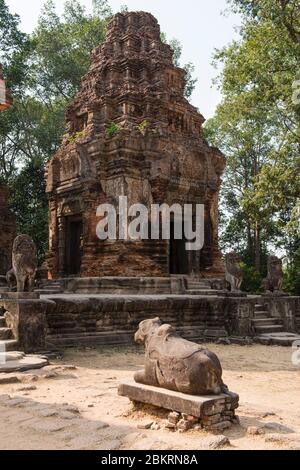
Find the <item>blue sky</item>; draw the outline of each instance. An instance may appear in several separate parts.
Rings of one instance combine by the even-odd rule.
[[[240,23],[240,18],[231,13],[224,16],[222,12],[226,11],[227,5],[226,0],[187,0],[183,2],[178,0],[108,0],[114,12],[119,11],[121,6],[126,4],[130,10],[138,10],[149,11],[158,19],[162,30],[167,34],[168,38],[176,38],[183,44],[183,54],[182,59],[183,63],[193,62],[196,67],[195,74],[198,79],[196,89],[192,97],[192,102],[207,119],[212,116],[220,99],[220,95],[217,89],[212,86],[212,80],[216,75],[216,71],[211,64],[214,49],[222,47],[238,36],[236,28]],[[35,28],[44,0],[33,0],[29,2],[22,0],[6,0],[11,12],[19,14],[21,18],[23,30],[29,33]],[[55,0],[58,12],[62,11],[65,0]],[[91,9],[92,0],[81,0],[87,9]]]

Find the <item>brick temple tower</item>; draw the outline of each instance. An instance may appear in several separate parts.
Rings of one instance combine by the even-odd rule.
[[[184,97],[185,71],[173,65],[171,48],[161,41],[160,28],[155,18],[151,14],[142,12],[116,14],[109,24],[105,42],[93,51],[90,69],[83,78],[81,89],[67,110],[65,134],[60,149],[48,164],[46,175],[50,214],[49,219],[50,243],[47,260],[50,277],[55,278],[71,275],[90,277],[113,276],[168,276],[172,274],[192,274],[209,277],[223,276],[223,266],[218,246],[218,205],[221,176],[225,167],[225,158],[218,149],[209,147],[202,135],[203,116]],[[205,204],[205,246],[200,252],[185,252],[185,240],[111,241],[100,241],[96,235],[97,216],[96,211],[98,205],[107,202],[118,206],[118,196],[128,196],[128,204],[141,203],[149,206],[153,203]]]

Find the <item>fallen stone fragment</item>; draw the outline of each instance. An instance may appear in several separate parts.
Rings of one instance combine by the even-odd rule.
[[[153,430],[158,431],[156,430],[160,430],[160,425],[158,423],[154,423],[152,424],[150,429]]]
[[[176,429],[176,424],[169,421],[168,420],[165,424],[165,428],[171,430],[175,431]]]
[[[181,432],[185,432],[191,429],[192,428],[192,424],[188,421],[184,419],[182,419],[178,422],[177,427],[177,429]]]
[[[76,366],[71,364],[72,365],[65,365],[61,368],[64,370],[77,370],[77,367]]]
[[[207,430],[212,431],[221,432],[225,430],[230,428],[232,424],[230,421],[225,421],[218,423],[208,427]]]
[[[209,440],[208,447],[211,449],[217,449],[230,445],[230,441],[229,438],[223,435],[221,435],[213,437]]]
[[[263,425],[263,429],[267,432],[269,431],[274,432],[281,432],[287,434],[291,433],[292,431],[293,430],[279,423],[273,422],[269,422],[271,423],[266,423]]]
[[[294,450],[300,450],[300,435],[298,434],[283,434],[276,433],[272,434],[266,435],[265,440],[266,443],[274,443],[276,444],[281,443],[286,445],[290,448]]]
[[[156,424],[152,422],[149,423],[140,424],[136,427],[139,429],[151,429],[153,424]]]
[[[25,392],[26,391],[32,391],[37,390],[37,387],[33,385],[27,385],[29,386],[24,386],[17,389],[17,391]]]
[[[180,419],[180,413],[174,412],[170,412],[168,416],[168,420],[170,423],[177,424]]]
[[[264,433],[263,429],[255,426],[249,426],[247,429],[247,434],[250,435],[259,435],[264,434]]]
[[[263,414],[262,417],[262,418],[273,417],[271,416],[276,416],[276,413],[272,412],[267,412]]]
[[[4,373],[1,373],[0,376],[0,385],[3,384],[3,385],[8,384],[12,384],[21,382],[18,376]]]

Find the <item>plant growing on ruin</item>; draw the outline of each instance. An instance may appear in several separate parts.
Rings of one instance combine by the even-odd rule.
[[[106,130],[108,137],[112,138],[115,134],[117,134],[120,130],[121,129],[119,125],[114,122],[112,122],[108,128]]]
[[[73,143],[77,141],[77,140],[82,138],[83,136],[84,138],[85,132],[84,130],[80,131],[79,131],[72,135],[68,138],[68,143]]]
[[[146,132],[146,130],[149,124],[147,120],[145,120],[139,124],[138,127],[139,132],[144,136],[145,136]]]

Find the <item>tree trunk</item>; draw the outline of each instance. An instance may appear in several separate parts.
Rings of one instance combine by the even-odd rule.
[[[261,247],[260,226],[258,222],[257,222],[255,226],[255,232],[254,249],[255,267],[258,273],[259,271],[260,273],[261,263]]]

